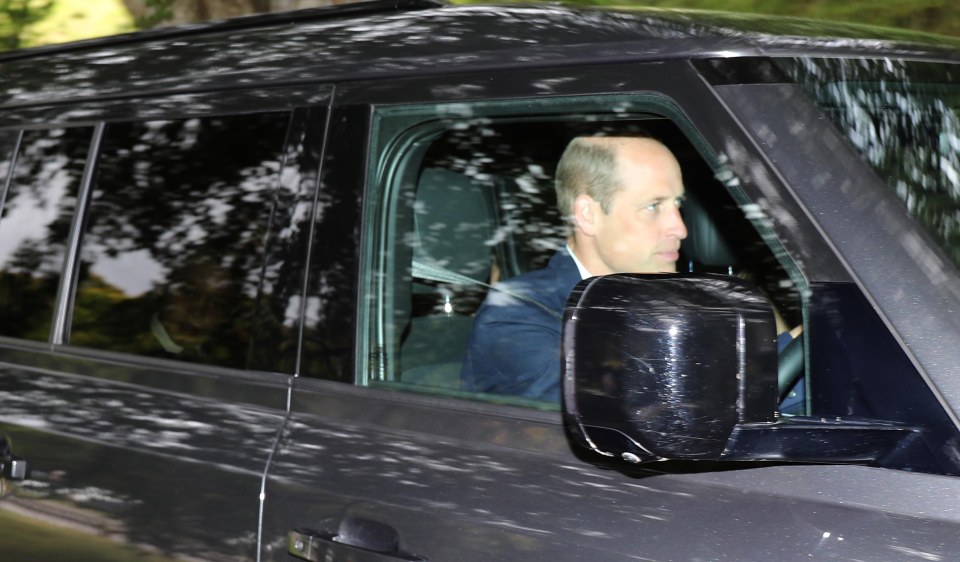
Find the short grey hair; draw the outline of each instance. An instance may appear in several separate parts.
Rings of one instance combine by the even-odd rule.
[[[574,201],[580,195],[585,194],[590,196],[600,204],[605,214],[610,212],[615,192],[619,189],[617,165],[617,137],[576,137],[567,146],[558,163],[555,179],[555,185],[558,209],[564,217],[568,219],[573,216]]]

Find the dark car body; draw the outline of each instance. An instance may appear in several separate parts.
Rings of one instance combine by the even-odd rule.
[[[0,60],[0,428],[3,475],[0,503],[0,560],[25,560],[951,560],[960,552],[960,258],[960,41],[843,25],[652,10],[608,11],[542,6],[460,6],[387,2],[243,18],[3,54]],[[803,370],[790,382],[793,406],[766,404],[773,438],[737,457],[634,464],[583,448],[564,422],[562,405],[460,390],[456,373],[473,313],[493,282],[541,266],[563,240],[562,222],[552,207],[552,164],[573,135],[652,132],[679,155],[690,199],[685,257],[694,272],[748,274],[789,325],[803,326]],[[786,443],[784,422],[808,424]]]

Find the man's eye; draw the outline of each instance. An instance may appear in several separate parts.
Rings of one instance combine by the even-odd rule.
[[[643,210],[650,212],[656,212],[658,211],[660,206],[660,202],[655,202],[657,203],[652,203],[643,208],[645,209]]]

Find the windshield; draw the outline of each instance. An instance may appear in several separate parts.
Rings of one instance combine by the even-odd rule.
[[[910,212],[956,265],[960,268],[960,65],[920,63],[891,59],[795,59],[784,64],[788,73],[806,90],[894,191]]]

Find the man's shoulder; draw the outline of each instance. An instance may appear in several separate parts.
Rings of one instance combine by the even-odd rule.
[[[551,258],[548,264],[544,267],[532,270],[498,284],[521,290],[527,287],[535,290],[544,286],[553,286],[572,281],[574,275],[578,279],[579,275],[576,265],[570,255],[564,251],[558,251]]]
[[[486,304],[493,306],[517,305],[524,306],[544,306],[552,310],[560,310],[569,293],[579,280],[579,272],[569,254],[560,250],[551,259],[547,266],[539,269],[532,270],[516,277],[498,283],[488,295]]]

